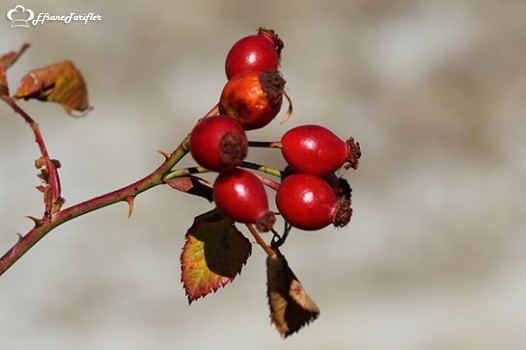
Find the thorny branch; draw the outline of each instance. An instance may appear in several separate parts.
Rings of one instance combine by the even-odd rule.
[[[141,179],[125,187],[64,209],[62,209],[54,203],[51,207],[50,215],[46,215],[41,219],[30,218],[35,222],[35,227],[24,235],[20,235],[17,243],[0,258],[0,276],[6,271],[22,256],[41,239],[54,228],[70,220],[100,208],[122,201],[127,202],[131,209],[134,198],[139,194],[151,188],[165,183],[165,174],[169,173],[172,169],[188,152],[189,135],[187,136],[171,154],[165,154],[165,160],[158,168],[148,175]],[[9,98],[1,98],[6,102],[30,124],[35,133],[37,141],[45,158],[49,160],[46,164],[49,168],[49,185],[54,184],[55,192],[54,198],[60,198],[60,187],[56,170],[58,163],[50,159],[45,148],[38,126],[32,119]],[[203,117],[206,118],[217,114],[217,106],[215,106]]]
[[[60,181],[57,169],[60,167],[60,163],[56,160],[50,158],[38,125],[23,109],[19,107],[11,97],[2,95],[2,99],[29,124],[32,130],[41,153],[41,157],[36,160],[35,164],[37,168],[41,170],[40,176],[45,183],[44,187],[39,185],[38,189],[43,192],[45,207],[44,220],[49,220],[53,214],[59,211],[65,200],[61,196],[61,190]]]

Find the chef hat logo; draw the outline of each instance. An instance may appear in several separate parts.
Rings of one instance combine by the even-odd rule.
[[[34,17],[34,12],[30,9],[26,9],[21,5],[17,5],[12,9],[7,12],[7,17],[11,22],[11,28],[19,27],[23,27],[27,28],[29,27],[29,23]]]

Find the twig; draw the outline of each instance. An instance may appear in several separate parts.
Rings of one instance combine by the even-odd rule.
[[[46,217],[50,217],[59,210],[65,200],[61,196],[61,188],[60,181],[57,169],[61,164],[51,159],[48,153],[41,133],[38,124],[21,108],[20,108],[12,98],[8,96],[2,95],[2,99],[17,113],[22,116],[25,121],[29,124],[35,136],[35,140],[39,147],[44,163],[46,169],[48,170],[44,174],[43,172],[44,180],[49,186],[51,197],[44,196],[45,208],[46,208],[44,216]]]
[[[60,210],[45,220],[35,220],[35,227],[29,231],[26,235],[20,235],[17,243],[0,258],[0,276],[6,271],[22,256],[41,239],[52,230],[58,226],[72,219],[101,208],[122,201],[128,202],[139,194],[149,189],[158,185],[164,184],[164,176],[188,153],[189,143],[189,136],[186,136],[176,149],[166,157],[165,161],[155,170],[151,173],[143,178],[125,187],[64,209]],[[204,118],[217,114],[217,105],[204,116]]]

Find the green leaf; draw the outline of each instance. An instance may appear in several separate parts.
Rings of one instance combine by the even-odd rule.
[[[86,113],[91,109],[88,100],[86,85],[81,74],[71,61],[64,61],[43,68],[32,70],[22,78],[20,86],[14,97],[17,99],[37,99],[43,101],[52,101],[60,104],[65,108],[67,113],[71,116],[73,110]]]
[[[195,218],[193,224],[187,232],[185,244],[181,256],[181,278],[189,303],[201,298],[233,281],[240,272],[251,253],[251,243],[235,226],[233,221],[215,209]]]
[[[267,294],[271,313],[270,316],[272,322],[278,331],[283,337],[287,337],[297,331],[317,318],[319,314],[319,309],[310,297],[305,291],[303,287],[290,268],[285,258],[279,251],[275,250],[276,255],[267,257]]]

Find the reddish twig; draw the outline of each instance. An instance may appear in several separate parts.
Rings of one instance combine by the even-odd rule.
[[[44,192],[45,212],[44,217],[50,217],[59,210],[64,202],[64,200],[61,196],[61,188],[60,181],[57,169],[61,166],[58,161],[51,159],[48,153],[41,133],[38,125],[22,108],[21,109],[11,97],[3,95],[2,98],[15,112],[22,116],[25,121],[30,125],[34,135],[42,156],[36,163],[38,169],[43,168],[42,173],[42,179],[46,182],[46,186],[41,190]]]
[[[20,235],[17,243],[0,258],[0,276],[32,247],[49,232],[58,226],[72,219],[101,208],[122,201],[129,203],[139,194],[151,188],[165,183],[164,176],[188,153],[189,143],[189,136],[186,136],[176,149],[170,154],[166,154],[165,160],[158,168],[148,175],[141,179],[127,186],[100,196],[58,211],[44,220],[33,219],[36,226],[25,235]],[[217,114],[217,105],[204,116],[207,117]]]

